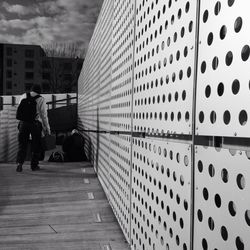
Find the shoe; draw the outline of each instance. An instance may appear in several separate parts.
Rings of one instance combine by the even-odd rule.
[[[18,164],[16,170],[16,172],[22,172],[22,164]]]
[[[33,171],[37,171],[41,169],[40,168],[37,164],[37,166],[31,166],[31,170]]]

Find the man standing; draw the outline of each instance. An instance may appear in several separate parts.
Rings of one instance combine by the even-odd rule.
[[[17,119],[20,120],[18,127],[19,130],[18,139],[17,168],[16,169],[17,172],[22,172],[22,166],[25,160],[27,152],[27,148],[30,134],[32,138],[31,150],[32,154],[31,163],[31,170],[35,171],[40,169],[39,165],[39,158],[41,150],[41,140],[42,132],[45,134],[50,134],[50,128],[48,120],[47,111],[46,105],[44,97],[40,96],[41,92],[41,86],[35,83],[32,88],[30,93],[26,93],[22,95],[20,99],[19,104],[17,111]]]

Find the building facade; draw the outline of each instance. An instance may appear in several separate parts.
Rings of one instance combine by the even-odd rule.
[[[76,91],[77,81],[81,68],[83,60],[76,58],[57,58],[47,57],[41,46],[37,45],[2,44],[0,44],[0,95],[18,95],[31,89],[30,88],[35,82],[41,85],[43,93],[67,92],[72,92]]]

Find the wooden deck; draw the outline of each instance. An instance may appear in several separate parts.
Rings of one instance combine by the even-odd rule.
[[[92,167],[87,162],[79,163],[52,163],[44,162],[40,164],[42,171],[33,172],[30,170],[29,165],[25,165],[22,173],[16,173],[15,168],[15,164],[0,164],[0,250],[6,250],[12,249],[25,250],[41,249],[44,250],[61,249],[102,250],[126,250],[130,249],[120,229]]]

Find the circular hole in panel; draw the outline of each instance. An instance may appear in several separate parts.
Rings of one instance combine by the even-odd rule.
[[[245,213],[245,219],[248,226],[250,226],[250,210],[247,210]]]
[[[178,247],[180,243],[180,241],[179,236],[177,234],[176,239],[176,243]]]
[[[208,10],[205,10],[203,14],[203,22],[206,23],[208,19],[209,14]]]
[[[227,241],[228,237],[228,233],[226,228],[227,227],[223,226],[221,228],[221,235],[224,241]]]
[[[185,166],[188,166],[189,162],[188,156],[186,154],[184,157],[184,162]]]
[[[219,60],[218,57],[214,57],[212,63],[212,67],[215,71],[217,69],[219,64]]]
[[[191,34],[193,27],[193,21],[190,21],[189,26],[189,31]]]
[[[215,5],[214,11],[215,15],[218,15],[221,9],[221,4],[219,0]]]
[[[212,177],[214,177],[215,173],[215,169],[213,165],[211,164],[210,164],[208,169],[209,171],[209,175]]]
[[[209,217],[208,221],[208,225],[210,230],[213,231],[215,226],[214,221],[212,217]]]
[[[184,208],[187,212],[188,208],[188,203],[185,199],[183,205],[184,203]]]
[[[229,51],[226,56],[225,62],[226,60],[226,65],[229,66],[232,64],[233,58],[233,53],[230,51]]]
[[[182,10],[180,8],[178,11],[178,19],[180,19],[182,15]]]
[[[203,250],[207,250],[208,248],[208,244],[205,238],[202,239],[202,244]]]
[[[185,121],[188,122],[190,117],[188,110],[185,114]]]
[[[187,57],[188,53],[188,48],[189,47],[185,46],[184,51],[184,57]]]
[[[210,32],[207,39],[207,44],[210,46],[213,42],[213,34],[214,33]]]
[[[213,125],[216,121],[216,112],[214,111],[212,111],[210,115],[210,120]]]
[[[243,61],[247,61],[249,57],[250,53],[250,47],[247,45],[246,45],[242,48],[241,55]]]
[[[248,119],[247,112],[244,110],[242,110],[239,115],[239,121],[242,126],[246,125]]]
[[[236,239],[236,243],[235,241],[237,249],[238,250],[244,250],[245,248],[244,247],[244,243],[242,239],[238,236]]]
[[[211,93],[211,89],[210,85],[207,85],[205,89],[205,95],[208,99],[210,97]]]
[[[220,30],[220,37],[222,41],[226,36],[227,32],[227,27],[224,25],[223,25]]]
[[[181,32],[181,37],[183,38],[185,34],[185,29],[186,28],[182,27]]]
[[[219,194],[216,194],[214,198],[215,204],[219,209],[221,206],[221,198]]]
[[[182,80],[183,76],[183,72],[184,71],[180,70],[179,75],[179,79]]]
[[[190,4],[189,0],[186,4],[185,9],[186,14],[189,10],[190,8]]]
[[[245,179],[243,175],[242,174],[238,174],[237,179],[237,184],[239,188],[239,189],[243,190],[245,187]]]
[[[206,69],[206,62],[204,60],[201,65],[201,72],[204,73],[205,73]]]
[[[217,88],[217,92],[219,96],[222,96],[224,93],[224,85],[221,81],[221,84],[220,82]]]
[[[184,178],[182,174],[180,177],[180,183],[183,187],[184,183]]]
[[[238,79],[235,79],[232,84],[232,91],[235,96],[239,91],[240,89],[240,83]]]
[[[179,222],[180,224],[180,226],[183,230],[184,226],[184,223],[182,218],[180,218]]]
[[[228,6],[231,7],[234,3],[235,0],[228,0]]]
[[[187,91],[183,90],[182,95],[182,100],[185,101],[186,97],[186,92]]]
[[[187,72],[187,77],[189,78],[191,75],[191,71],[192,73],[191,68],[192,67],[188,67]]]
[[[200,123],[203,123],[204,121],[204,112],[202,110],[199,114],[199,119]]]
[[[208,201],[209,195],[207,188],[203,188],[203,197],[206,201],[207,199]]]
[[[234,202],[232,201],[230,201],[228,205],[228,209],[230,214],[232,215],[230,216],[235,216],[236,214],[236,206]]]
[[[199,221],[202,222],[203,218],[203,215],[201,210],[199,209],[197,212],[197,216]]]
[[[221,177],[224,183],[227,183],[229,178],[227,169],[223,168],[221,172]]]
[[[234,29],[237,34],[241,29],[242,27],[242,22],[243,24],[242,19],[243,18],[239,17],[235,20],[234,27]]]
[[[229,111],[227,110],[226,110],[223,115],[223,120],[226,125],[228,125],[229,124],[231,119],[231,115]]]
[[[202,161],[199,160],[198,163],[198,169],[200,173],[203,171],[203,165]]]
[[[185,242],[183,245],[183,250],[187,250],[187,246]]]

